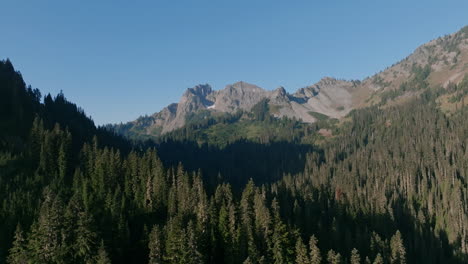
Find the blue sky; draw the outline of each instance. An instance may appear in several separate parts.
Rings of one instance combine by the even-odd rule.
[[[210,83],[214,89],[222,89],[225,85],[241,80],[254,83],[268,90],[282,85],[290,92],[318,81],[324,76],[348,79],[362,79],[379,71],[409,55],[416,47],[430,40],[456,31],[468,23],[468,1],[399,1],[360,0],[346,1],[257,1],[253,0],[222,1],[179,1],[175,0],[161,1],[41,1],[1,0],[0,31],[0,59],[10,58],[17,70],[21,71],[27,83],[45,93],[55,94],[62,90],[68,99],[78,104],[99,124],[132,120],[141,115],[154,113],[170,103],[177,101],[185,89],[200,83]]]

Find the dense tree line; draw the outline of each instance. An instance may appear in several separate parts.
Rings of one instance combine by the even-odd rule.
[[[418,97],[397,107],[380,108],[376,106],[354,111],[350,115],[350,121],[335,128],[340,133],[326,144],[299,148],[296,140],[258,142],[236,141],[226,146],[186,146],[189,139],[196,139],[188,130],[155,145],[151,143],[135,145],[106,130],[95,127],[91,119],[61,94],[53,98],[47,94],[42,103],[39,91],[27,87],[8,60],[0,63],[0,90],[10,103],[1,105],[1,125],[8,128],[0,133],[0,262],[19,263],[340,263],[462,263],[467,261],[468,224],[467,193],[468,127],[465,121],[468,111],[465,106],[449,117],[439,109],[437,98],[446,93],[460,94],[465,89],[464,84],[446,89],[427,89]],[[245,159],[223,163],[211,171],[208,165],[217,154],[222,162],[230,155],[248,155]],[[267,123],[298,121],[274,120],[260,104],[255,118]],[[204,151],[183,157],[183,163],[175,163],[180,154],[170,153],[191,151],[197,147]],[[255,159],[255,154],[266,157],[263,161]]]

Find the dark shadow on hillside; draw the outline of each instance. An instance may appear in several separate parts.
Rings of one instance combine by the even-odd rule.
[[[279,180],[285,174],[295,174],[303,172],[307,153],[312,152],[323,153],[320,149],[309,145],[286,142],[274,142],[263,144],[253,142],[245,140],[236,141],[223,148],[205,145],[199,146],[196,142],[190,141],[168,141],[156,145],[159,156],[166,167],[172,167],[177,166],[180,161],[186,169],[190,171],[197,171],[199,168],[203,174],[205,182],[210,189],[214,188],[217,184],[224,182],[229,182],[236,191],[245,185],[250,178],[254,179],[256,184],[269,183]]]
[[[373,262],[378,252],[386,259],[391,259],[391,237],[399,230],[402,235],[406,252],[406,263],[418,263],[439,264],[454,263],[459,264],[468,262],[468,255],[455,251],[460,248],[459,241],[454,244],[450,244],[447,233],[442,230],[434,233],[435,225],[434,219],[427,219],[423,222],[412,215],[406,201],[402,199],[396,201],[393,205],[393,216],[389,213],[371,213],[360,210],[354,213],[350,201],[336,201],[333,194],[324,189],[312,191],[315,199],[304,201],[294,194],[297,190],[284,189],[280,188],[277,193],[283,219],[289,224],[299,229],[305,241],[313,234],[318,238],[320,248],[323,250],[322,254],[326,254],[329,249],[347,253],[344,257],[349,258],[350,251],[354,248],[358,249],[363,261],[367,255]],[[376,243],[374,231],[388,246],[390,247],[380,247]],[[298,207],[294,204],[296,199]]]

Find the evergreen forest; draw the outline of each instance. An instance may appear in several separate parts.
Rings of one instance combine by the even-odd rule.
[[[273,117],[265,102],[260,102],[250,113],[241,112],[219,116],[195,117],[186,126],[155,139],[129,139],[106,127],[98,127],[86,113],[62,94],[45,95],[25,83],[22,76],[8,59],[0,62],[0,263],[20,264],[27,263],[127,263],[176,264],[217,263],[270,264],[371,263],[375,264],[432,263],[468,263],[468,108],[463,100],[468,92],[468,76],[459,84],[445,88],[428,86],[424,71],[392,93],[415,92],[415,96],[400,104],[385,104],[394,94],[384,94],[381,103],[354,110],[341,120],[326,118],[310,125],[293,119]],[[453,111],[444,111],[441,98],[457,106]],[[332,136],[322,136],[319,131],[333,131]]]

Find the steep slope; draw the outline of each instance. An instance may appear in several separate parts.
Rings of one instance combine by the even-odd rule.
[[[248,112],[258,103],[262,100],[267,100],[272,115],[279,118],[283,117],[294,118],[306,123],[313,123],[325,116],[333,118],[341,118],[348,114],[351,110],[377,104],[382,107],[400,103],[412,97],[421,93],[424,88],[440,86],[446,88],[450,85],[459,83],[468,71],[468,26],[457,32],[431,41],[419,47],[408,57],[388,68],[362,81],[348,81],[325,77],[316,84],[298,89],[294,94],[288,94],[284,88],[280,87],[272,91],[263,89],[255,85],[244,82],[237,82],[217,91],[212,89],[208,84],[200,85],[187,89],[177,104],[172,104],[155,114],[143,117],[129,123],[108,126],[119,133],[129,136],[160,136],[186,125],[190,118],[204,110],[219,114],[226,113],[233,113],[240,110]]]
[[[428,87],[442,87],[446,88],[451,84],[457,84],[461,82],[464,77],[468,72],[468,25],[457,32],[431,41],[419,47],[410,55],[404,59],[381,72],[371,77],[364,80],[361,85],[369,90],[374,90],[372,98],[361,100],[355,107],[366,106],[381,102],[383,98],[390,96],[392,103],[397,103],[405,100],[412,95],[417,94],[418,91],[407,89],[411,81],[418,78],[426,81]]]

